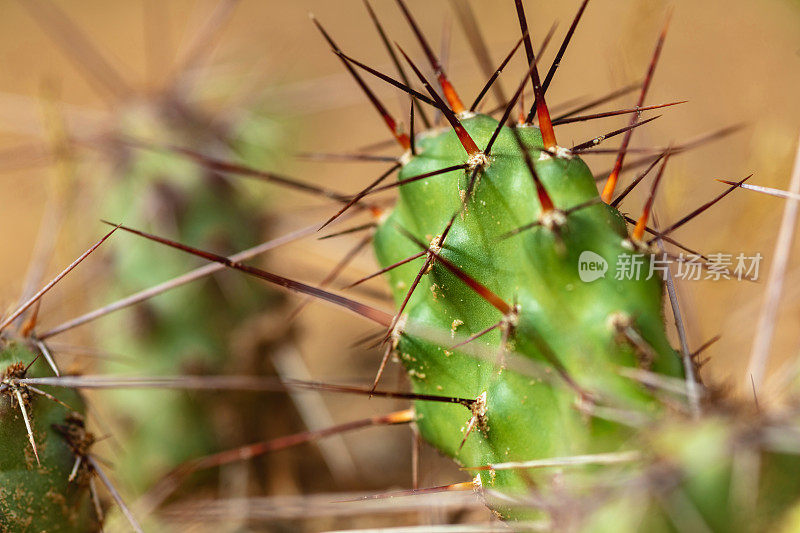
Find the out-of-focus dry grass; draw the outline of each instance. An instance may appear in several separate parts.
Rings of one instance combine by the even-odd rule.
[[[648,102],[689,100],[688,104],[666,111],[661,119],[635,133],[636,146],[666,146],[739,121],[747,125],[740,133],[671,161],[657,207],[663,224],[675,219],[723,190],[713,177],[736,179],[754,172],[753,183],[776,187],[786,187],[800,123],[797,89],[800,85],[800,9],[785,1],[707,0],[675,3],[674,20]],[[370,64],[390,68],[370,21],[357,0],[242,1],[222,35],[202,79],[245,79],[247,83],[221,81],[208,91],[220,94],[213,105],[223,114],[256,97],[285,122],[293,150],[347,151],[387,137],[382,125],[309,22],[306,12],[313,11],[347,51]],[[688,245],[707,253],[763,253],[761,282],[687,282],[680,285],[692,348],[718,333],[723,337],[711,350],[705,376],[737,386],[741,385],[784,201],[739,190],[719,206],[674,235]],[[41,97],[45,83],[64,101],[63,111],[73,129],[103,120],[110,104],[96,93],[14,0],[2,0],[0,26],[0,148],[42,143]],[[156,87],[215,2],[190,0],[117,2],[85,0],[60,3],[134,88]],[[593,0],[549,94],[550,104],[602,93],[642,77],[669,2]],[[0,160],[1,246],[0,305],[11,305],[19,292],[52,179],[53,166],[29,165],[11,153]],[[344,349],[366,327],[355,319],[317,303],[304,313],[302,348],[316,376],[332,379],[360,376],[377,361],[374,353]],[[281,249],[268,260],[272,269],[315,282],[355,243],[355,239],[308,241]],[[382,165],[299,163],[288,156],[278,167],[301,178],[353,192],[380,172]],[[518,38],[512,1],[473,0],[494,60],[499,61]],[[773,352],[773,365],[796,357],[800,283],[797,252],[793,254]],[[72,212],[50,272],[65,264],[103,230],[91,209]],[[86,277],[75,276],[45,300],[41,321],[50,325],[87,308],[81,294],[93,289]],[[471,98],[483,82],[460,29],[455,22],[449,73],[466,100]],[[563,34],[579,2],[528,1],[533,34],[540,40],[553,20],[561,21],[557,37]],[[305,196],[273,189],[287,220],[298,222],[320,220],[333,209]],[[408,461],[405,441],[368,437],[348,439],[366,466],[362,475],[376,477],[375,465],[387,460],[387,450],[373,443],[394,442],[392,450]],[[449,3],[413,0],[408,2],[435,44],[448,18]],[[419,55],[417,46],[392,1],[374,1],[391,36]],[[627,117],[559,128],[559,140],[566,146],[621,126]],[[376,408],[362,400],[335,398],[342,420]],[[407,112],[407,101],[379,83],[370,83],[401,118]],[[363,253],[349,278],[371,271],[376,266],[368,253]],[[523,68],[520,59],[502,76],[507,88],[516,84]],[[593,155],[586,160],[597,172],[611,166],[612,156]],[[637,215],[643,199],[641,190],[626,202],[625,209]],[[607,107],[631,105],[634,96]]]

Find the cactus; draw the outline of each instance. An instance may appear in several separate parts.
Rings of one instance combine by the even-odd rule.
[[[2,457],[0,464],[0,529],[12,531],[90,531],[98,529],[98,520],[92,501],[89,488],[92,472],[91,464],[84,460],[93,439],[83,426],[84,401],[76,392],[67,391],[56,400],[43,394],[39,389],[17,382],[17,380],[46,374],[46,363],[36,357],[23,343],[4,338],[0,342],[0,365],[3,369],[0,404]]]
[[[700,410],[691,396],[674,415],[659,389],[632,378],[633,369],[665,379],[683,377],[694,382],[693,367],[669,346],[663,323],[663,280],[651,272],[660,250],[644,237],[652,204],[671,151],[665,152],[642,215],[629,235],[624,217],[616,208],[615,187],[636,119],[632,119],[615,167],[599,195],[592,174],[579,156],[583,145],[566,150],[558,146],[545,98],[546,82],[542,85],[526,31],[524,9],[517,3],[536,101],[522,124],[503,124],[528,80],[524,79],[501,121],[465,110],[403,3],[398,1],[437,73],[448,104],[443,103],[408,57],[400,50],[454,128],[444,133],[433,132],[416,143],[398,176],[399,198],[391,214],[377,229],[374,240],[377,258],[388,274],[398,310],[388,343],[406,368],[415,392],[476,398],[468,417],[455,406],[418,402],[417,426],[425,440],[469,470],[480,469],[476,484],[499,493],[525,495],[533,486],[544,502],[539,510],[496,501],[493,508],[505,518],[548,517],[556,528],[575,527],[591,531],[635,529],[636,520],[643,520],[648,531],[676,526],[660,500],[683,497],[696,512],[698,521],[714,530],[779,527],[800,495],[793,479],[776,480],[775,471],[797,471],[798,457],[772,449],[763,442],[767,431],[789,431],[795,420],[737,422],[743,412],[721,401],[702,406],[712,413],[693,421]],[[639,492],[622,498],[615,491],[629,492],[630,480],[608,487],[600,474],[596,483],[615,495],[593,501],[592,479],[584,474],[560,474],[556,480],[551,472],[495,469],[494,464],[625,451],[642,450]],[[734,466],[727,456],[733,450],[756,458],[763,475],[758,499],[743,511],[740,500],[730,499]],[[580,279],[578,269],[585,253],[614,266],[626,255],[642,253],[650,277],[621,280],[606,276],[587,281]],[[468,339],[454,348],[404,332],[404,323],[457,332]],[[506,368],[508,357],[528,358],[550,372],[543,380]],[[498,354],[496,360],[477,359],[460,351],[461,346],[479,341]],[[618,506],[653,508],[620,528]],[[667,32],[660,37],[637,107],[642,107]],[[589,510],[570,516],[574,499]],[[421,179],[415,178],[460,165],[464,168]],[[726,407],[739,415],[713,413]],[[602,415],[606,409],[618,412],[614,418]],[[583,3],[575,20],[579,19],[588,2]],[[540,127],[530,126],[535,114]]]
[[[470,337],[492,328],[478,340],[498,353],[498,361],[480,361],[448,346],[432,344],[396,329],[397,353],[407,370],[415,391],[428,394],[443,392],[459,397],[484,398],[475,429],[464,441],[465,414],[452,406],[417,405],[418,425],[424,438],[467,468],[493,463],[598,452],[613,441],[623,442],[632,436],[629,428],[601,422],[587,423],[581,410],[596,402],[652,415],[657,403],[633,381],[618,373],[617,368],[643,365],[670,376],[680,375],[680,361],[667,342],[661,318],[661,287],[658,280],[618,281],[609,276],[588,284],[580,281],[577,267],[580,254],[589,249],[613,265],[617,256],[626,252],[627,237],[620,213],[598,203],[566,214],[571,209],[597,199],[596,185],[586,165],[576,157],[543,157],[541,135],[532,127],[519,134],[534,163],[539,180],[555,206],[547,212],[540,208],[534,181],[511,131],[490,117],[480,115],[460,120],[470,137],[483,146],[500,126],[489,164],[481,169],[463,214],[455,217],[443,244],[442,234],[469,187],[470,168],[404,185],[396,209],[376,231],[375,248],[381,265],[390,266],[419,251],[419,242],[432,242],[436,252],[392,270],[388,277],[398,306],[402,304],[423,262],[429,269],[406,304],[402,322],[445,329]],[[466,157],[455,134],[447,133],[424,139],[399,176],[400,180],[466,161]],[[552,368],[562,376],[539,382],[502,366],[506,357],[525,357]],[[484,485],[501,489],[527,486],[516,472],[481,473]],[[543,224],[508,239],[503,236],[534,220]],[[644,354],[624,335],[629,331],[650,349]],[[530,438],[532,434],[552,437]]]
[[[388,496],[475,489],[492,511],[516,530],[599,531],[724,531],[797,530],[800,513],[799,462],[795,398],[782,411],[739,400],[697,378],[698,364],[681,333],[682,349],[674,350],[667,336],[666,291],[677,322],[680,318],[669,270],[659,269],[659,259],[683,260],[664,251],[664,241],[685,250],[670,234],[736,190],[744,187],[796,200],[795,194],[726,180],[727,190],[663,230],[651,218],[660,183],[667,178],[669,161],[687,146],[674,146],[644,160],[647,167],[623,192],[619,183],[633,132],[651,120],[639,120],[640,113],[660,106],[644,106],[667,32],[661,33],[635,108],[580,118],[584,120],[625,113],[632,115],[630,125],[567,149],[559,145],[547,102],[548,88],[588,3],[584,0],[548,74],[541,78],[521,0],[516,2],[522,37],[497,73],[524,43],[528,71],[509,99],[492,78],[468,110],[403,1],[396,0],[439,80],[437,91],[401,47],[397,48],[423,89],[417,90],[398,60],[400,82],[346,55],[315,19],[325,39],[376,108],[403,152],[388,172],[352,198],[316,187],[316,192],[340,202],[339,210],[321,226],[332,224],[348,209],[361,209],[374,215],[372,240],[381,271],[357,282],[385,274],[396,307],[391,314],[356,300],[193,247],[229,251],[193,228],[178,227],[178,242],[123,225],[123,229],[353,312],[382,327],[383,354],[370,388],[295,381],[258,381],[266,390],[304,388],[413,400],[413,409],[210,454],[213,449],[234,443],[203,443],[208,420],[198,408],[176,408],[176,419],[193,421],[191,429],[179,428],[185,446],[168,445],[173,424],[140,435],[158,450],[135,449],[128,459],[136,463],[158,451],[174,453],[169,464],[197,456],[174,471],[170,483],[201,470],[366,426],[412,422],[425,442],[452,459],[473,481]],[[138,369],[155,376],[204,373],[181,365],[184,344],[211,347],[209,358],[226,344],[208,332],[224,323],[226,331],[243,319],[237,312],[206,306],[185,324],[186,302],[175,292],[159,314],[177,323],[164,338],[141,333],[117,337],[124,352],[145,341]],[[403,132],[360,74],[362,69],[412,96],[409,130]],[[598,192],[597,180],[581,157],[607,138],[625,135],[613,168]],[[388,391],[380,379],[391,357],[403,364],[413,392]],[[648,179],[651,188],[639,219],[630,219],[619,207],[633,187]],[[221,209],[201,189],[186,211],[206,226]],[[142,400],[141,392],[130,390],[124,403],[144,410],[143,421],[170,410],[161,398]],[[415,115],[426,122],[425,105],[435,108],[452,128],[415,132]],[[147,284],[148,262],[123,249],[117,261]],[[609,266],[634,256],[641,259],[640,275],[628,280],[611,275]],[[372,193],[396,188],[399,198],[389,213],[370,201]],[[501,103],[502,118],[476,111],[490,88]],[[189,156],[220,172],[241,172],[238,163],[216,162],[195,152]],[[534,103],[515,120],[511,118],[528,84],[533,87]],[[253,309],[264,303],[264,296],[254,290],[238,297]],[[224,374],[227,366],[211,361],[207,373]],[[226,220],[236,219],[241,208],[226,204]],[[166,168],[180,163],[170,155],[154,164]],[[395,183],[379,186],[383,180],[399,169]],[[469,8],[460,6],[462,20],[470,21]],[[139,228],[150,221],[126,220]]]

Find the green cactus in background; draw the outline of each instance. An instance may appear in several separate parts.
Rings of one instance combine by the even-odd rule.
[[[259,285],[225,274],[174,290],[137,308],[125,321],[109,321],[100,332],[100,343],[111,352],[124,354],[127,362],[107,364],[105,372],[125,373],[131,366],[146,375],[219,374],[262,372],[265,354],[236,354],[236,332],[247,326],[257,314],[280,305],[281,297]],[[213,171],[208,171],[168,151],[146,151],[130,148],[119,176],[114,177],[106,213],[145,227],[172,226],[179,237],[232,253],[258,244],[264,234],[264,207],[243,188]],[[113,394],[124,427],[130,432],[124,436],[126,455],[120,460],[118,473],[140,492],[169,470],[189,458],[215,450],[251,425],[252,420],[237,420],[237,411],[246,418],[249,411],[233,401],[215,395],[156,392],[143,397],[139,391],[118,391]],[[151,249],[130,247],[130,241],[120,240],[114,246],[112,285],[108,291],[120,297],[167,280],[187,267],[179,258],[157,258]],[[181,130],[159,121],[160,117],[137,114],[131,118],[139,123],[129,130],[131,136],[169,145],[192,146],[208,154],[210,142],[204,148],[191,126]],[[237,147],[253,130],[231,133],[230,142]],[[246,126],[263,129],[268,121]]]
[[[85,191],[81,203],[96,211],[98,218],[120,218],[143,227],[171,227],[179,237],[232,253],[260,244],[269,235],[266,196],[239,180],[232,179],[187,156],[187,150],[210,157],[238,160],[255,168],[274,160],[286,133],[281,123],[264,112],[258,99],[248,98],[248,108],[214,110],[215,96],[207,94],[211,80],[199,77],[196,71],[211,53],[216,35],[233,12],[234,3],[224,3],[209,13],[207,23],[194,36],[159,87],[138,90],[105,58],[103,49],[95,48],[69,16],[55,5],[36,1],[22,4],[87,79],[115,104],[99,136],[93,134],[91,145],[105,157],[94,168],[90,158],[84,166],[91,170],[91,191]],[[268,359],[269,346],[287,335],[288,327],[275,327],[241,343],[242,333],[256,328],[260,313],[281,309],[283,298],[264,287],[224,273],[176,289],[137,307],[133,312],[100,323],[94,332],[100,348],[121,357],[98,364],[95,370],[107,373],[136,373],[155,376],[184,375],[262,374],[274,372]],[[143,395],[140,391],[122,390],[110,392],[104,413],[119,430],[116,436],[125,452],[115,459],[115,474],[133,494],[143,494],[159,478],[186,459],[215,451],[224,445],[258,437],[259,410],[246,396],[237,393],[209,394],[156,391]],[[104,289],[96,292],[100,305],[164,282],[187,269],[184,260],[154,253],[153,247],[130,247],[130,241],[109,242],[111,259]],[[68,133],[79,140],[87,133],[77,130]]]

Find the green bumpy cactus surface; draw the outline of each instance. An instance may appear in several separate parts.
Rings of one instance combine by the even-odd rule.
[[[778,465],[798,467],[796,458],[765,452],[757,439],[743,439],[742,434],[759,434],[765,421],[741,425],[731,416],[712,416],[698,422],[679,417],[674,421],[657,391],[623,375],[622,369],[644,368],[666,379],[683,376],[681,361],[667,339],[664,325],[662,280],[649,273],[650,258],[646,255],[639,279],[616,279],[614,268],[621,256],[645,251],[629,239],[623,216],[614,208],[599,201],[594,177],[581,159],[565,153],[556,157],[542,151],[541,133],[534,127],[519,127],[519,133],[557,210],[588,204],[554,221],[508,236],[512,230],[539,220],[541,209],[534,182],[512,131],[504,125],[486,167],[480,171],[471,197],[464,199],[472,171],[460,170],[403,185],[396,208],[375,234],[375,250],[380,263],[385,267],[421,251],[406,233],[425,243],[434,241],[465,201],[438,255],[516,308],[506,317],[436,258],[405,308],[408,332],[396,331],[396,353],[406,369],[416,392],[470,398],[484,397],[473,411],[475,428],[461,445],[471,416],[462,406],[417,401],[418,425],[423,438],[464,467],[607,452],[639,450],[646,469],[615,471],[630,478],[660,473],[669,479],[668,488],[680,487],[705,523],[715,530],[738,530],[758,520],[754,514],[744,523],[731,496],[731,449],[745,449],[762,459],[762,470],[775,472]],[[649,485],[620,484],[614,492],[582,469],[561,472],[559,497],[554,497],[553,469],[479,471],[481,487],[522,497],[533,487],[538,495],[555,498],[551,509],[494,501],[491,506],[505,518],[547,517],[584,530],[670,530],[674,525],[658,498],[649,493]],[[469,159],[453,130],[419,135],[417,155],[410,157],[399,176],[400,180],[465,162]],[[775,474],[760,478],[765,488],[752,512],[768,516],[771,524],[799,494],[796,481],[776,485]],[[399,306],[424,262],[421,258],[390,271],[389,280]],[[463,126],[479,146],[485,146],[498,124],[492,117],[479,115],[462,117]],[[578,260],[583,252],[592,251],[611,265],[605,276],[585,283],[579,277]],[[602,501],[602,487],[615,496],[612,503],[597,504],[584,521],[576,519],[587,507],[569,504],[582,492]],[[422,333],[426,330],[452,330],[454,339],[449,346]],[[458,349],[456,343],[503,320],[506,324]],[[514,369],[519,357],[534,362],[539,371],[532,374]],[[476,345],[485,356],[475,356]]]
[[[83,431],[82,413],[84,409],[83,399],[72,390],[57,390],[57,397],[76,412],[28,389],[23,385],[11,385],[8,379],[51,375],[44,360],[37,360],[26,373],[25,368],[36,356],[20,343],[0,339],[0,367],[3,371],[0,399],[0,530],[20,532],[98,531],[99,527],[91,499],[88,480],[92,473],[88,462],[82,461],[73,480],[69,479],[77,458],[76,451],[83,443],[69,441],[70,436]],[[38,464],[30,442],[15,390],[20,390],[31,425],[39,457]]]

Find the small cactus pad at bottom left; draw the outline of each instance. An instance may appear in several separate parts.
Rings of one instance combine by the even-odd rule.
[[[58,401],[41,394],[37,388],[18,382],[20,379],[48,374],[45,361],[37,360],[28,368],[35,355],[21,343],[0,339],[0,366],[2,373],[0,384],[0,531],[97,531],[100,527],[89,490],[93,468],[86,457],[93,438],[85,429],[83,420],[84,402],[77,392],[65,389],[58,391]]]

